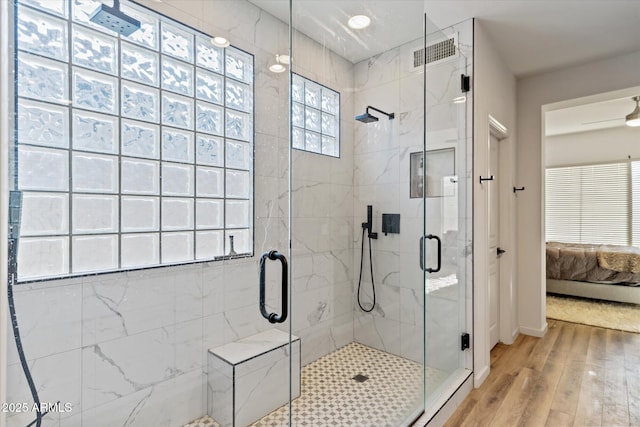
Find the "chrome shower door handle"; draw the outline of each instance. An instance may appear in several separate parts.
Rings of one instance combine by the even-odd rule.
[[[263,254],[260,260],[260,276],[259,280],[260,292],[260,300],[259,302],[261,315],[271,323],[282,323],[287,320],[288,312],[288,266],[286,257],[275,250],[272,250]],[[278,260],[281,262],[282,270],[281,293],[281,304],[282,314],[270,313],[266,310],[265,303],[265,295],[266,279],[265,275],[266,263],[267,258],[271,260]]]
[[[434,273],[440,271],[441,267],[442,259],[442,250],[441,239],[435,235],[430,234],[425,236],[421,236],[420,240],[419,261],[420,266],[421,270],[425,271],[429,273]],[[430,240],[435,239],[437,242],[437,268],[424,268],[424,240],[425,238]]]

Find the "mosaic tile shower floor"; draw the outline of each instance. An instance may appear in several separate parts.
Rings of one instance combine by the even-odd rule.
[[[412,361],[356,343],[351,343],[317,360],[302,368],[301,383],[301,396],[293,401],[293,425],[298,426],[375,426],[398,425],[422,399],[422,366]],[[252,427],[282,427],[288,425],[288,404],[255,422]],[[427,368],[427,387],[433,389],[446,380],[446,373],[432,368]],[[210,417],[206,416],[183,427],[220,427],[218,423]],[[369,377],[365,382],[359,382],[352,378],[359,374]]]

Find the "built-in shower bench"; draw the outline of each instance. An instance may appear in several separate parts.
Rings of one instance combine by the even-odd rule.
[[[291,374],[293,399],[300,395],[300,339],[293,335],[291,339],[291,351],[289,344],[289,334],[276,329],[272,329],[208,350],[208,414],[223,426],[246,426],[256,421],[276,409],[286,404],[289,399],[289,362],[290,350],[293,354]]]

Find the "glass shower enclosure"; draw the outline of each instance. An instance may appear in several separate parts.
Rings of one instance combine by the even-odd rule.
[[[0,163],[25,199],[15,296],[26,356],[15,351],[10,331],[7,362],[7,401],[33,401],[20,358],[26,357],[42,401],[70,403],[72,411],[46,414],[45,425],[113,426],[124,425],[177,427],[208,413],[218,425],[358,425],[424,425],[472,372],[469,338],[471,319],[471,141],[469,127],[468,46],[463,49],[458,28],[438,29],[428,18],[425,2],[413,0],[275,0],[105,1],[141,21],[141,31],[130,36],[97,26],[90,17],[103,4],[95,0],[12,0],[0,8],[0,17],[17,28],[3,32],[2,47],[10,53],[17,82],[6,98],[17,101],[13,115],[1,123],[15,131],[1,147],[11,158]],[[27,425],[36,416],[32,412],[6,414],[8,427]],[[106,242],[111,258],[81,247],[88,240]],[[59,263],[26,262],[44,255],[60,258]],[[227,36],[231,44],[211,42],[213,36]],[[65,251],[52,250],[51,242],[63,242]],[[51,99],[41,96],[41,87],[55,92]],[[92,218],[91,228],[78,226]]]
[[[290,148],[288,170],[289,256],[290,286],[288,290],[290,354],[290,404],[265,419],[287,419],[289,424],[356,425],[409,425],[421,416],[427,421],[470,372],[467,327],[470,231],[466,220],[471,186],[468,177],[470,150],[466,132],[467,97],[464,88],[467,61],[458,47],[457,32],[438,30],[427,18],[422,2],[294,1],[255,3],[290,23],[289,50],[275,59],[289,67]],[[368,19],[356,15],[372,17],[365,29],[357,26]],[[278,295],[278,285],[273,285],[267,294]]]

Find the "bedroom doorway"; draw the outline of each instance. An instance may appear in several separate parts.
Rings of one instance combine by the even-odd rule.
[[[543,192],[546,287],[546,316],[550,318],[622,330],[629,323],[640,323],[640,274],[631,267],[640,256],[640,246],[638,198],[640,182],[640,147],[637,143],[638,129],[625,125],[625,116],[633,109],[635,102],[632,98],[640,93],[640,86],[567,100],[543,106],[544,145],[543,150],[544,180]],[[633,308],[631,317],[615,325],[614,319],[620,310]],[[624,259],[625,263],[613,264],[609,259]],[[608,311],[616,314],[607,321]]]

